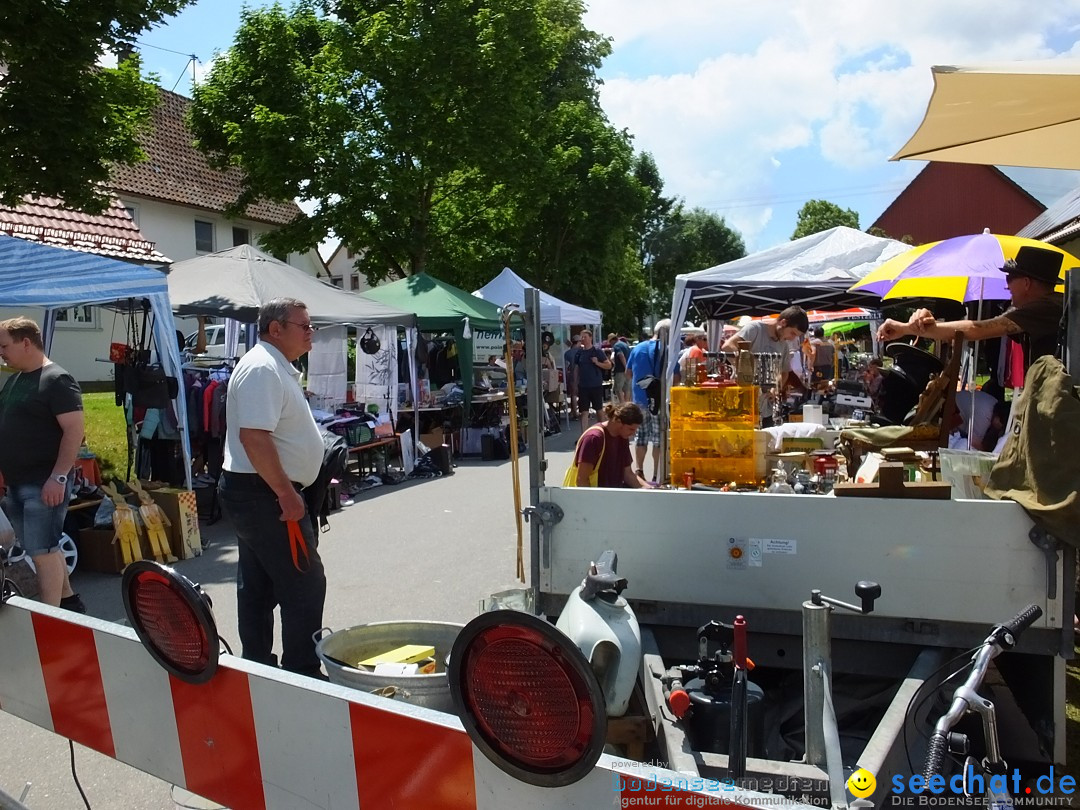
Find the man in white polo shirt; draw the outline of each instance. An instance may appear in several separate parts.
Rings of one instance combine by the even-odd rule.
[[[274,652],[274,608],[280,605],[282,629],[282,669],[323,678],[312,635],[321,628],[326,582],[315,534],[300,491],[315,480],[322,464],[324,444],[299,382],[300,373],[291,363],[310,350],[313,329],[305,304],[292,298],[276,298],[259,309],[259,343],[239,360],[228,385],[223,473],[219,487],[222,508],[237,532],[239,553],[237,591],[238,627],[244,658],[277,667]]]

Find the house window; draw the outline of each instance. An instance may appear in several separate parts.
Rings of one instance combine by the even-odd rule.
[[[335,286],[341,288],[343,287],[343,278],[340,276],[332,276],[331,279],[331,283]]]
[[[125,205],[124,208],[126,212],[133,222],[138,226],[138,210],[136,206],[130,205]]]
[[[246,228],[237,227],[233,226],[232,231],[233,246],[247,245],[251,243],[250,238],[250,230]]]
[[[354,273],[350,275],[350,289],[353,291],[359,291],[360,287],[360,278],[359,273]]]
[[[195,220],[195,248],[198,253],[208,253],[214,251],[214,225],[210,222]]]
[[[347,249],[347,258],[349,259],[353,259],[355,255],[353,250],[351,249]]]
[[[58,310],[56,314],[56,323],[57,327],[90,329],[97,327],[96,308],[90,305],[81,305],[76,307]]]

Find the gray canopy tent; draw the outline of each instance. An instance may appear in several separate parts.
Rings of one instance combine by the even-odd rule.
[[[416,315],[317,280],[306,273],[249,245],[242,245],[175,263],[171,266],[168,277],[169,294],[175,313],[184,316],[220,316],[248,323],[256,322],[260,306],[277,297],[291,297],[305,302],[313,323],[360,326],[386,324],[415,327]]]

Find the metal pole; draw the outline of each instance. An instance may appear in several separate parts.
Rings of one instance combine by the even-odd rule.
[[[531,508],[536,509],[540,502],[540,488],[545,485],[546,460],[544,456],[544,426],[546,411],[542,381],[542,345],[540,323],[540,292],[534,288],[526,288],[525,293],[525,336],[527,351],[526,361],[528,385],[527,398],[529,416],[527,430],[529,449],[529,500]],[[539,606],[541,520],[535,515],[530,521],[530,583],[534,606]]]
[[[805,758],[808,763],[825,769],[827,761],[824,730],[822,720],[825,702],[824,685],[821,676],[813,670],[823,663],[831,671],[830,630],[831,606],[820,602],[820,591],[812,591],[811,600],[803,602],[803,662]]]
[[[1071,268],[1066,271],[1065,282],[1065,301],[1066,307],[1064,316],[1066,320],[1065,333],[1065,364],[1067,372],[1074,377],[1080,377],[1080,318],[1074,317],[1075,313],[1080,313],[1080,268]]]

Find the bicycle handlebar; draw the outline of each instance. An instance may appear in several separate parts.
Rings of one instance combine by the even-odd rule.
[[[1015,639],[1043,615],[1043,610],[1037,605],[1031,604],[1022,610],[1010,620],[1002,625],[1001,627],[1012,635]]]
[[[1031,604],[1005,623],[994,627],[973,658],[972,670],[966,681],[955,692],[950,708],[938,721],[931,736],[922,775],[926,781],[939,772],[943,759],[948,747],[948,736],[952,727],[968,711],[968,700],[965,695],[974,694],[981,685],[990,661],[1001,652],[1012,648],[1021,634],[1043,615],[1043,611],[1038,605]]]

